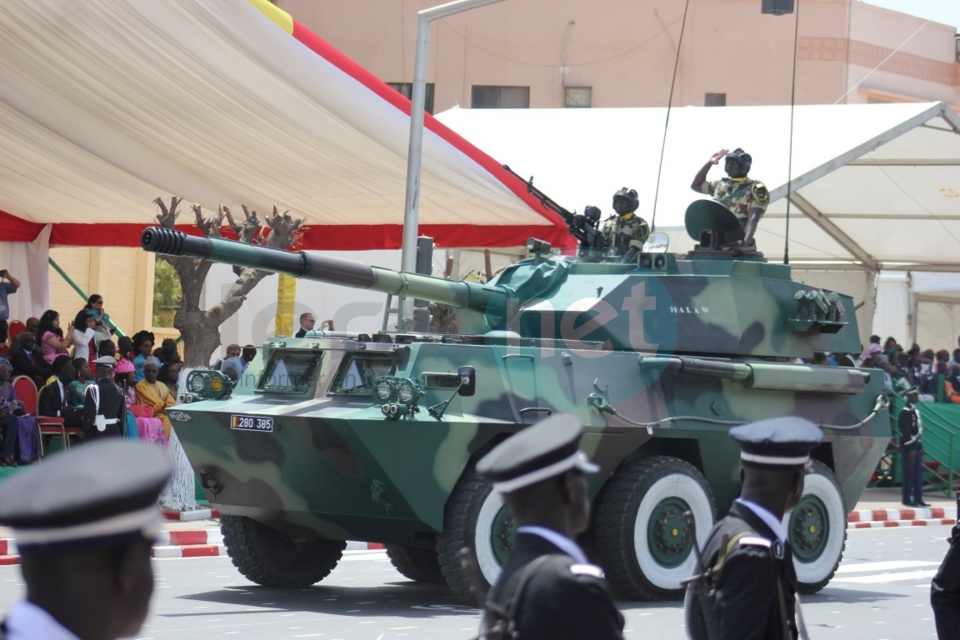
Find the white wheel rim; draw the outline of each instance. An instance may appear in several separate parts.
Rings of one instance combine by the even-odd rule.
[[[828,577],[834,570],[842,550],[846,524],[842,499],[833,483],[826,477],[821,474],[814,473],[804,477],[804,489],[803,496],[812,495],[818,498],[826,508],[829,521],[829,536],[825,548],[818,558],[810,562],[801,562],[794,553],[794,565],[798,581],[807,584],[818,584]],[[784,514],[783,527],[788,530],[791,513]]]
[[[481,506],[474,535],[474,547],[476,551],[477,562],[482,574],[489,584],[493,585],[501,572],[501,566],[497,559],[493,549],[491,537],[496,515],[503,506],[502,496],[491,489],[487,494]]]
[[[680,498],[688,504],[695,520],[697,543],[702,547],[713,525],[713,519],[710,500],[702,486],[694,479],[682,473],[674,473],[657,480],[641,499],[634,526],[633,547],[641,571],[646,579],[656,587],[666,590],[674,590],[682,588],[680,582],[693,574],[696,561],[696,554],[691,552],[681,564],[671,567],[662,566],[653,555],[649,547],[648,525],[655,507],[662,501],[668,498]]]

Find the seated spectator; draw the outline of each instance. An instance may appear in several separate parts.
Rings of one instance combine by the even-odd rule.
[[[891,360],[902,352],[903,349],[892,336],[886,339],[883,348],[883,354],[890,360]]]
[[[40,350],[36,348],[35,334],[25,331],[19,335],[19,348],[12,350],[10,360],[13,367],[14,376],[24,375],[31,377],[38,388],[46,384],[46,380],[52,375],[52,367],[43,358]]]
[[[862,352],[858,360],[858,366],[865,367],[873,366],[872,365],[865,364],[870,361],[875,357],[879,358],[882,354],[882,347],[877,343],[871,342]],[[871,336],[871,340],[876,337],[879,341],[879,336]]]
[[[152,408],[154,416],[162,420],[165,438],[169,441],[171,425],[165,414],[166,408],[176,405],[176,400],[167,385],[158,379],[160,369],[156,359],[151,356],[144,366],[144,379],[137,383],[135,387],[138,402]]]
[[[38,416],[64,417],[64,425],[69,428],[80,428],[82,424],[82,409],[77,409],[69,405],[69,386],[76,378],[76,371],[71,364],[67,363],[61,368],[56,380],[52,383],[48,384],[41,389],[38,400]]]
[[[169,362],[161,365],[159,370],[158,377],[158,381],[165,383],[176,401],[178,394],[179,374],[182,367],[181,363],[177,362]]]
[[[104,340],[97,345],[97,357],[108,356],[117,358],[118,348],[116,344],[111,340]]]
[[[949,375],[949,359],[950,355],[948,351],[944,349],[936,351],[934,363],[934,369],[937,374]]]
[[[812,364],[820,366],[831,366],[829,359],[825,353],[821,352],[814,352],[814,354],[811,363]]]
[[[0,433],[2,433],[2,444],[0,450],[0,466],[17,466],[21,464],[29,464],[39,459],[40,453],[39,431],[35,418],[25,413],[23,404],[18,398],[10,380],[13,368],[7,360],[0,358]]]
[[[39,325],[40,345],[44,360],[51,365],[58,355],[69,355],[67,349],[74,344],[73,322],[68,325],[66,333],[60,328],[59,313],[54,310],[48,310],[41,316]]]
[[[52,370],[52,376],[46,380],[46,384],[49,384],[55,381],[64,365],[73,363],[69,355],[58,355],[51,366]]]
[[[121,336],[117,341],[115,350],[119,357],[125,358],[132,361],[137,356],[134,352],[132,340],[129,336]]]
[[[72,363],[77,373],[77,379],[72,382],[69,386],[69,403],[74,407],[81,409],[84,405],[86,392],[87,387],[95,382],[93,375],[90,369],[88,360],[84,358],[75,358]]]
[[[856,367],[857,363],[851,354],[847,353],[837,353],[833,355],[835,355],[837,366],[846,367]]]
[[[157,443],[166,448],[167,443],[162,420],[154,416],[153,408],[139,402],[133,381],[134,369],[132,363],[126,359],[122,359],[117,362],[115,381],[124,392],[127,411],[127,421],[128,431],[127,436],[131,438],[135,437],[144,441]]]
[[[39,319],[35,317],[29,317],[25,322],[25,330],[35,335],[38,335],[39,325]]]
[[[155,339],[153,333],[143,330],[133,336],[132,342],[133,348],[136,354],[132,361],[135,369],[135,380],[137,383],[144,379],[143,367],[147,359],[153,357],[152,352]]]
[[[161,364],[168,362],[180,362],[180,358],[176,341],[170,338],[168,338],[163,340],[161,346],[154,350],[153,355],[158,358]]]

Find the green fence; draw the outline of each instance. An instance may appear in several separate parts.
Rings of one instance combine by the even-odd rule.
[[[921,441],[924,451],[924,483],[948,497],[953,497],[954,484],[957,478],[955,443],[960,444],[960,405],[949,403],[921,402],[917,404],[923,430]],[[874,485],[885,482],[896,484],[901,482],[902,468],[900,458],[895,442],[891,443],[881,460],[873,480]],[[893,438],[899,438],[898,419],[900,412],[905,404],[904,398],[894,395],[890,410],[891,420],[891,431]]]

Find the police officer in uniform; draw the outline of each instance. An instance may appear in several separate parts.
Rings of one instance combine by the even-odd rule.
[[[698,566],[696,579],[688,584],[685,607],[688,634],[695,640],[706,638],[723,640],[796,639],[798,635],[796,596],[797,581],[787,534],[782,525],[784,515],[798,504],[803,492],[805,471],[810,459],[810,453],[822,440],[821,430],[810,421],[795,416],[765,420],[731,429],[729,434],[741,447],[741,494],[726,517],[713,526],[702,552],[703,566]]]
[[[733,212],[742,225],[745,234],[743,245],[749,247],[755,247],[754,236],[760,219],[763,215],[770,199],[769,192],[763,183],[747,178],[752,164],[752,156],[739,147],[731,152],[726,149],[722,149],[713,155],[697,173],[691,185],[692,190],[711,196]],[[707,175],[711,167],[716,164],[725,157],[725,171],[729,176],[716,181],[707,181]]]
[[[902,463],[902,480],[901,484],[902,504],[911,507],[929,507],[923,500],[923,470],[922,466],[923,456],[923,449],[921,444],[922,426],[920,416],[916,407],[919,397],[919,393],[917,387],[912,387],[903,392],[908,400],[898,416],[898,427],[900,435],[900,452]]]
[[[84,404],[82,424],[84,432],[84,440],[113,436],[122,436],[125,422],[126,405],[123,393],[113,380],[113,372],[116,361],[112,356],[102,356],[94,360],[97,381],[94,385],[88,386]]]
[[[604,244],[610,254],[624,257],[624,261],[629,261],[641,250],[650,233],[649,224],[635,212],[639,206],[639,198],[636,190],[624,187],[614,193],[612,205],[616,215],[605,220],[601,228],[601,234]]]
[[[580,420],[572,415],[558,414],[545,419],[504,441],[478,462],[477,470],[492,479],[516,525],[516,539],[498,580],[488,595],[481,630],[481,638],[551,639],[622,640],[623,618],[614,604],[600,568],[591,564],[573,538],[589,525],[590,509],[584,473],[593,473],[598,470],[578,448],[583,429]]]
[[[26,587],[25,599],[14,605],[0,624],[0,637],[9,640],[110,640],[137,635],[147,614],[153,586],[150,552],[162,522],[157,500],[172,471],[163,449],[147,444],[121,439],[104,439],[51,457],[42,464],[0,482],[0,525],[13,528],[21,558],[21,569]]]

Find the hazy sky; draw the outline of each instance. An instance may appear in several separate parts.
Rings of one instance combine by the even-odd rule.
[[[867,3],[950,25],[960,30],[960,0],[860,0]]]

